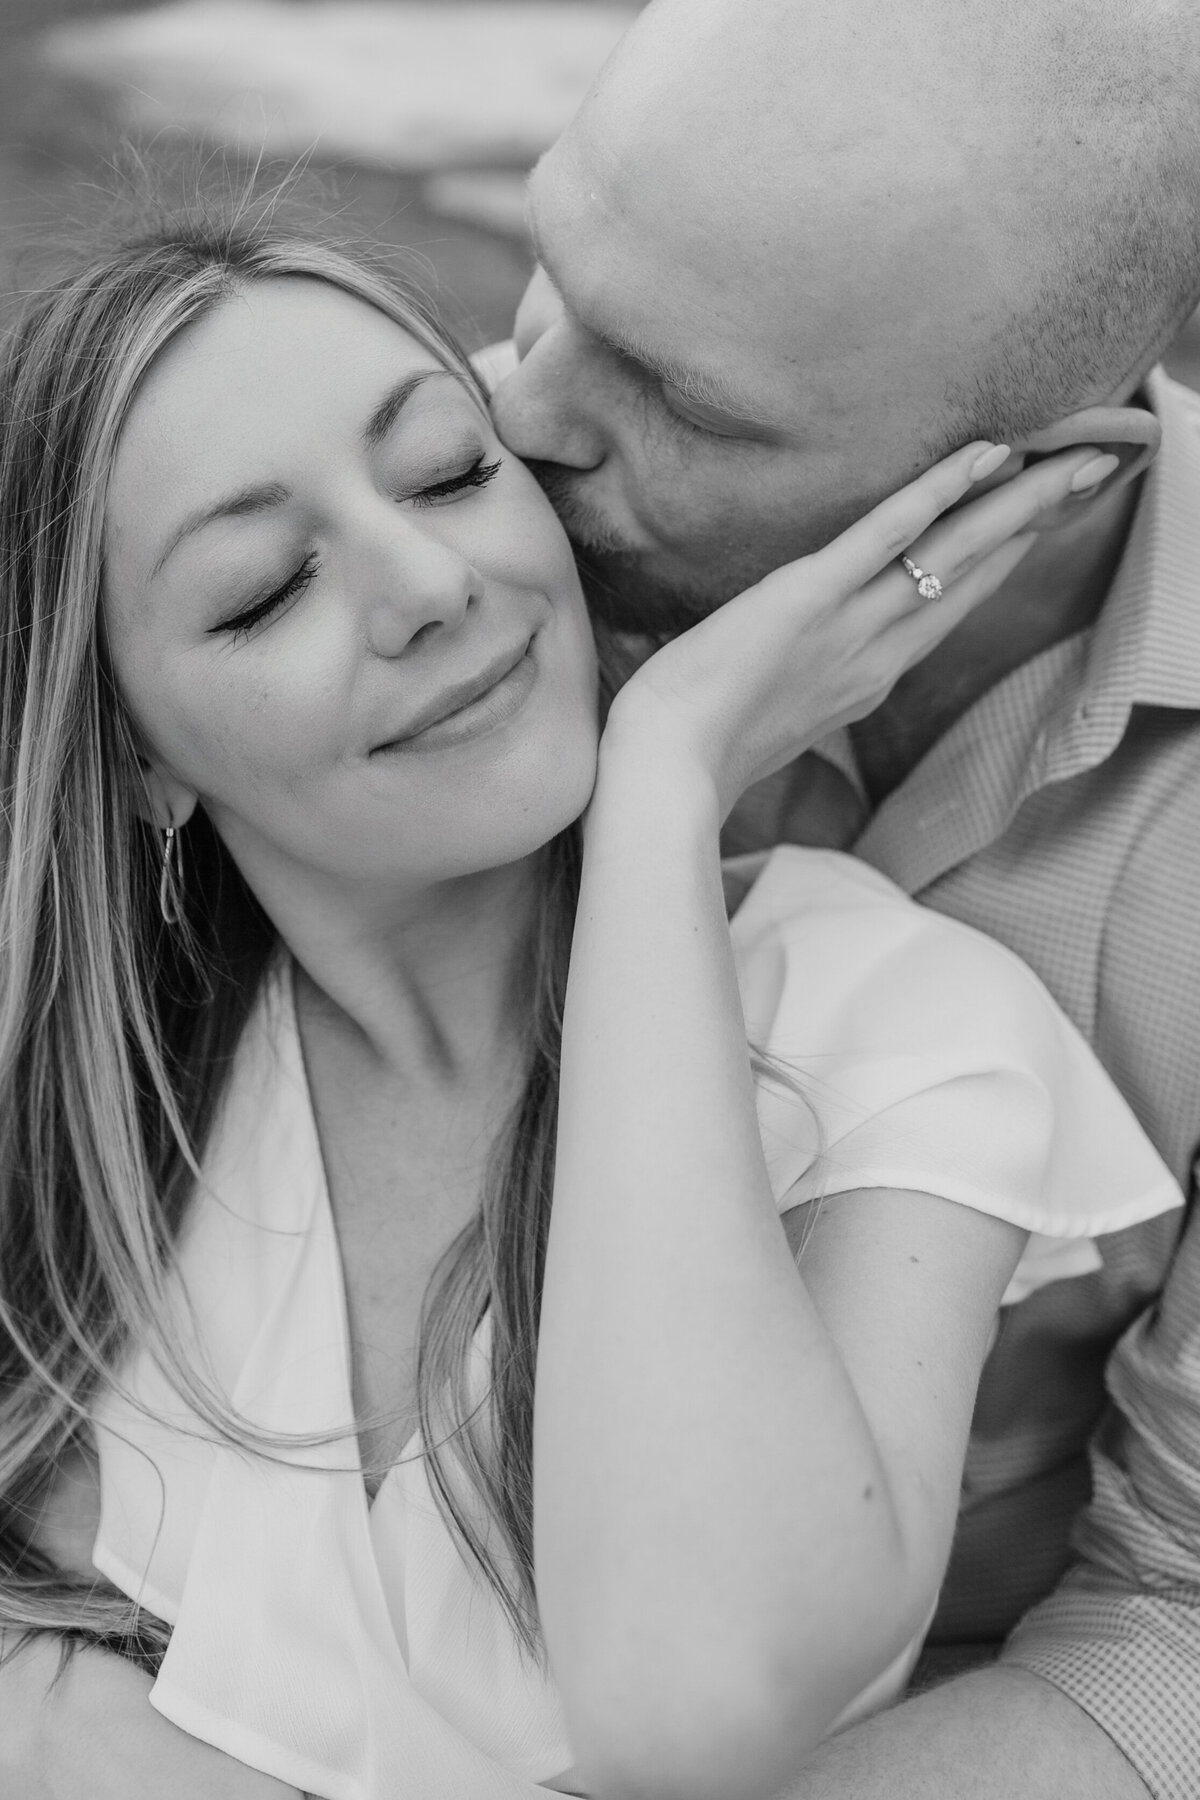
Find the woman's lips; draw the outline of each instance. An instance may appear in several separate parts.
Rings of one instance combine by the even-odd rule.
[[[377,747],[373,754],[394,753],[418,753],[443,748],[482,737],[515,715],[528,698],[536,682],[537,670],[531,638],[514,662],[509,653],[480,677],[445,695],[428,710],[433,716],[396,738]]]

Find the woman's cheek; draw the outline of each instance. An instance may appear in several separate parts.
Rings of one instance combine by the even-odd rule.
[[[498,485],[494,498],[500,504],[488,509],[488,518],[480,520],[475,551],[481,571],[491,565],[499,576],[518,586],[535,587],[554,595],[564,584],[577,584],[574,557],[567,535],[552,505],[533,474],[517,460],[510,457],[507,470],[508,480]]]
[[[294,788],[309,774],[345,754],[352,726],[351,694],[336,638],[327,630],[303,628],[303,622],[284,619],[242,645],[226,646],[204,682],[192,681],[186,701],[187,754],[195,769],[197,789],[232,804],[238,795],[266,785]]]

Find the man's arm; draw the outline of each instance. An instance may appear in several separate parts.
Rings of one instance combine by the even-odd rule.
[[[82,1648],[72,1656],[59,1680],[60,1645],[51,1635],[32,1640],[0,1666],[0,1795],[5,1800],[301,1800],[296,1790],[259,1773],[181,1731],[155,1711],[148,1700],[152,1679],[130,1662],[104,1651]]]
[[[1080,1559],[1053,1593],[1021,1621],[997,1666],[962,1677],[834,1739],[816,1754],[788,1800],[999,1800],[1179,1800],[1200,1796],[1200,1206],[1194,1197],[1188,1225],[1161,1297],[1124,1336],[1107,1371],[1113,1407],[1093,1446],[1093,1497],[1073,1537]]]
[[[998,1665],[963,1676],[832,1738],[813,1755],[803,1773],[779,1800],[1148,1800],[1146,1787],[1108,1734],[1051,1684],[1021,1669]]]

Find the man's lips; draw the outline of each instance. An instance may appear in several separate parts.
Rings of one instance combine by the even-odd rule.
[[[529,650],[533,638],[527,638],[517,647],[511,647],[497,655],[478,673],[446,688],[408,721],[402,728],[374,747],[372,754],[412,740],[433,726],[441,723],[483,698],[521,663]]]

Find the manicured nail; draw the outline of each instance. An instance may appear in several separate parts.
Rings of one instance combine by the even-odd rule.
[[[970,467],[970,477],[972,481],[980,481],[999,469],[1010,455],[1010,448],[1003,444],[997,444],[982,453]]]
[[[1120,458],[1114,454],[1103,454],[1092,458],[1079,469],[1072,478],[1070,484],[1071,492],[1078,493],[1094,488],[1120,467]]]

